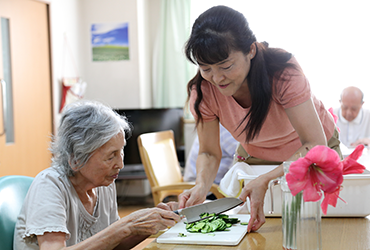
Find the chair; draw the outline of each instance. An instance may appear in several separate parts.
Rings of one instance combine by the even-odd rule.
[[[183,180],[176,152],[174,138],[174,134],[172,130],[168,130],[164,131],[140,134],[138,137],[138,145],[141,159],[148,179],[150,184],[155,206],[168,196],[173,195],[179,195],[183,190],[192,188],[195,184],[194,182],[183,182]],[[213,184],[210,190],[218,199],[224,197],[218,190],[218,185]]]
[[[5,176],[0,178],[0,234],[1,250],[13,250],[13,238],[15,226],[18,214],[19,214],[24,200],[30,186],[34,178],[26,176],[15,175]]]

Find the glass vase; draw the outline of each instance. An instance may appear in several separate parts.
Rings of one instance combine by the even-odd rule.
[[[291,193],[286,181],[285,176],[289,170],[290,162],[283,162],[284,172],[284,176],[281,181],[282,197],[283,202],[282,207],[282,219],[283,241],[283,250],[290,250],[294,249],[303,250],[322,250],[321,237],[321,201],[315,202],[305,202],[303,199],[303,193],[301,192],[294,196]]]

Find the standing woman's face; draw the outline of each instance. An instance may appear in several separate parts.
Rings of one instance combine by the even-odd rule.
[[[243,90],[244,88],[248,89],[247,82],[246,78],[249,72],[251,60],[254,56],[254,49],[249,54],[245,55],[240,51],[232,51],[227,59],[218,63],[214,64],[205,64],[201,62],[198,62],[201,74],[203,78],[218,88],[221,93],[226,96],[232,96],[237,97],[241,95],[245,94]]]

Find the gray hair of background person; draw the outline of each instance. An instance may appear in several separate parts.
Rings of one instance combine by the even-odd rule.
[[[98,102],[86,101],[81,101],[67,105],[64,109],[57,135],[53,139],[50,150],[53,154],[52,165],[61,168],[67,176],[73,176],[75,170],[81,169],[88,161],[94,151],[102,146],[120,132],[124,133],[127,140],[131,133],[132,127],[128,122],[126,117],[118,114],[109,107]]]

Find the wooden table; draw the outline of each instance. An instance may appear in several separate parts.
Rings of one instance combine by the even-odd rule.
[[[321,228],[322,234],[322,250],[363,250],[370,249],[370,216],[363,218],[322,218]],[[215,246],[195,245],[173,244],[159,244],[154,240],[143,249],[152,250],[160,249],[163,250],[206,249],[219,249],[262,250],[282,250],[282,229],[281,218],[266,218],[266,222],[258,231],[246,235],[238,246]]]

